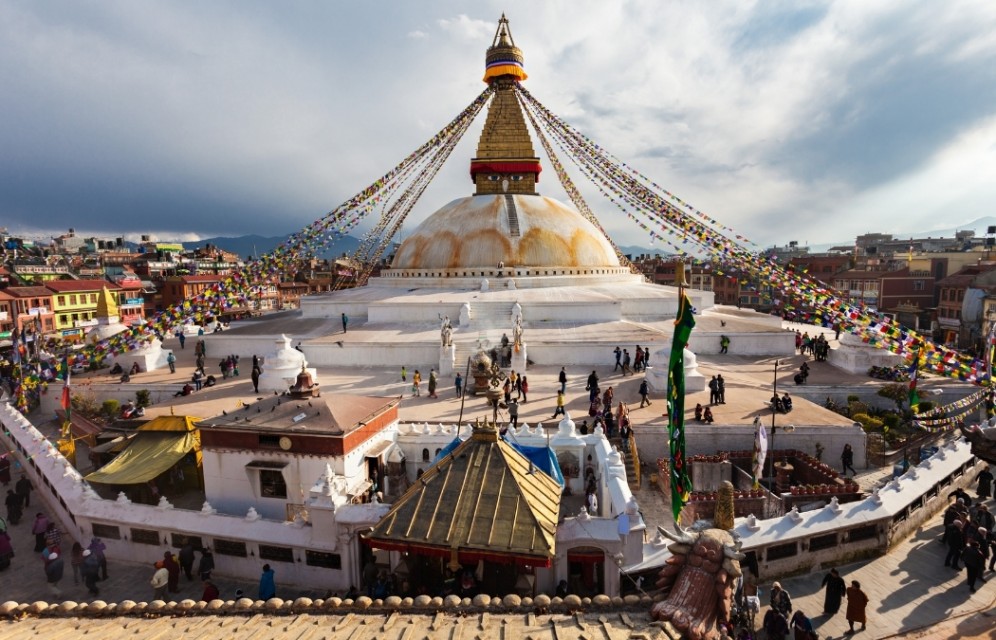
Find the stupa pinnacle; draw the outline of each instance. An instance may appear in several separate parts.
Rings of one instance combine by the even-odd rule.
[[[535,154],[522,111],[514,91],[514,84],[525,79],[522,51],[514,44],[506,17],[502,14],[492,45],[487,49],[484,81],[492,85],[495,91],[477,149],[477,156],[471,160],[471,176],[476,186],[475,195],[504,194],[535,194],[541,166]]]

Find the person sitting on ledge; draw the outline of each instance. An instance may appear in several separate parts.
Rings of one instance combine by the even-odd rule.
[[[110,370],[109,375],[121,375],[124,371],[119,362],[116,362]]]
[[[782,409],[784,413],[789,413],[792,409],[792,400],[787,392],[783,395],[782,399]]]
[[[771,405],[774,410],[780,412],[784,412],[784,409],[781,398],[775,394],[770,400]]]
[[[710,407],[706,406],[704,409],[703,422],[706,424],[711,424],[715,421]]]
[[[181,389],[181,390],[175,393],[173,397],[184,396],[188,396],[193,392],[193,388],[190,383],[186,383]]]
[[[697,402],[695,409],[694,417],[695,421],[701,422],[703,417],[703,408],[701,404]]]
[[[131,368],[130,372],[131,376],[141,372],[141,369],[138,363],[139,362],[135,362]]]
[[[215,376],[211,375],[208,375],[205,380],[204,386],[207,387],[211,387],[215,385],[216,384],[216,380]]]

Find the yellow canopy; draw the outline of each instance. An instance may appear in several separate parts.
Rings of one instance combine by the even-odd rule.
[[[86,477],[87,481],[105,484],[137,484],[149,481],[167,470],[179,461],[192,449],[196,452],[198,466],[201,459],[199,431],[143,431],[137,434],[127,448],[104,467]]]

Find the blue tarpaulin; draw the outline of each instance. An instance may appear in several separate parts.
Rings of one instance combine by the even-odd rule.
[[[564,486],[565,481],[557,459],[551,448],[544,447],[527,446],[505,440],[509,444],[527,458],[539,469],[555,480],[560,486]]]
[[[526,446],[510,441],[506,437],[504,441],[515,449],[530,461],[538,469],[542,471],[556,481],[559,485],[564,486],[565,481],[557,459],[552,449],[545,447]],[[463,442],[458,436],[439,452],[432,463],[435,464],[447,456]]]

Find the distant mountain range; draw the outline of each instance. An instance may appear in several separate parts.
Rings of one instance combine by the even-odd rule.
[[[184,245],[189,248],[200,247],[210,244],[226,251],[235,253],[244,258],[251,256],[261,256],[271,252],[286,240],[288,236],[266,237],[258,235],[246,235],[237,237],[220,237],[204,238],[197,242],[185,242]],[[340,257],[344,254],[351,255],[360,247],[360,240],[348,235],[338,239],[321,254],[316,257],[323,259],[332,259]]]

